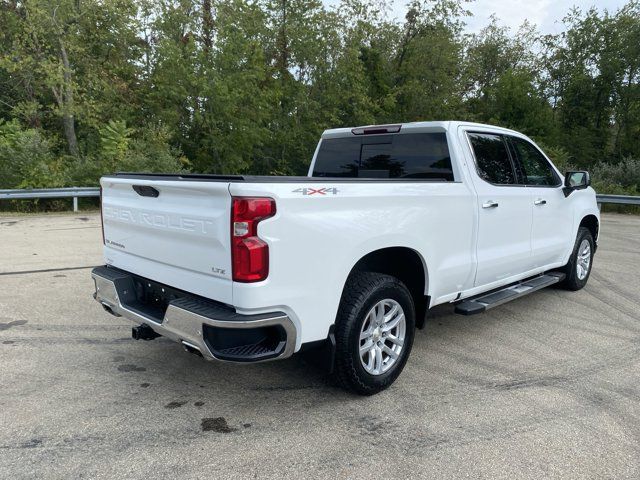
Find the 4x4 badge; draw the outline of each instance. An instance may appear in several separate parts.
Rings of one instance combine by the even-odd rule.
[[[338,189],[334,187],[328,188],[324,187],[320,188],[314,188],[306,187],[304,188],[299,188],[292,191],[294,193],[302,193],[302,195],[310,196],[311,195],[325,195],[329,194],[338,195]]]

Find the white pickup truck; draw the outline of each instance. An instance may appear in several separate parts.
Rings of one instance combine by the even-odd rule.
[[[161,335],[181,343],[186,350],[214,361],[253,362],[286,358],[299,351],[315,352],[344,387],[361,394],[373,394],[387,387],[398,377],[410,354],[416,327],[422,327],[427,309],[447,302],[455,304],[456,313],[474,314],[557,282],[574,291],[586,285],[592,267],[600,223],[596,200],[587,172],[568,172],[564,177],[528,137],[511,130],[479,124],[446,121],[334,129],[324,132],[315,152],[307,177],[273,177],[118,173],[101,179],[105,266],[93,269],[97,300],[110,313],[134,321],[133,338],[148,339]]]

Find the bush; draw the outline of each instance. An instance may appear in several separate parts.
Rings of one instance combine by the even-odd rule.
[[[634,158],[628,157],[616,164],[600,163],[595,166],[592,173],[592,178],[594,181],[611,187],[628,191],[638,191],[640,188],[640,158]],[[615,192],[605,192],[613,194]]]
[[[53,156],[51,143],[43,137],[40,131],[33,129],[22,129],[17,121],[6,122],[0,121],[0,188],[34,188],[57,187],[64,185],[64,165]]]
[[[66,163],[66,176],[65,180],[66,186],[77,186],[81,187],[90,186],[98,186],[99,178],[104,174],[111,171],[106,169],[96,157],[90,155],[79,157],[68,157]]]
[[[148,127],[138,132],[127,128],[124,122],[111,122],[101,130],[101,150],[95,154],[79,158],[73,158],[68,161],[67,174],[67,184],[71,186],[90,186],[97,185],[101,176],[121,171],[131,172],[164,173],[182,173],[188,165],[188,161],[181,155],[179,150],[170,146],[168,131],[161,127]]]
[[[127,152],[117,165],[119,171],[139,172],[158,173],[181,173],[189,164],[188,160],[182,156],[180,150],[169,145],[170,135],[167,129],[160,127],[148,127],[140,132],[137,138],[130,140]]]
[[[597,193],[619,195],[627,195],[636,196],[640,195],[640,159],[626,158],[617,164],[599,163],[593,168],[592,175],[592,184]],[[603,205],[603,210],[621,213],[639,213],[639,207],[619,205]]]

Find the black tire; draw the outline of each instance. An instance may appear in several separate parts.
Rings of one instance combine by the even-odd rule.
[[[575,244],[569,261],[563,270],[566,276],[565,280],[559,285],[564,289],[572,291],[576,291],[582,289],[586,284],[589,278],[593,264],[595,245],[593,237],[590,231],[584,227],[580,227],[577,236]],[[589,243],[591,256],[586,276],[580,280],[577,270],[577,265],[579,253],[579,248],[585,239]]]
[[[403,369],[411,350],[415,332],[415,309],[412,297],[406,286],[394,276],[370,272],[356,272],[349,277],[342,297],[337,316],[335,330],[336,349],[334,375],[343,388],[361,395],[373,395],[390,386],[397,378]],[[404,342],[395,362],[386,372],[376,375],[367,372],[362,364],[360,357],[360,333],[367,316],[371,309],[382,300],[391,299],[398,303],[404,312],[406,325]]]

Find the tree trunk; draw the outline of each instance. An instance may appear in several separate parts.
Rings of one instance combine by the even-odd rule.
[[[74,101],[70,65],[67,53],[63,43],[60,41],[61,52],[61,56],[63,64],[63,83],[62,90],[59,101],[63,114],[63,123],[64,131],[68,146],[69,153],[75,157],[79,154],[75,129],[75,121],[73,113]]]
[[[635,72],[632,67],[629,72],[626,86],[623,88],[621,84],[618,89],[620,93],[619,95],[618,106],[615,119],[616,123],[617,131],[615,136],[614,149],[618,156],[623,157],[622,138],[627,139],[628,135],[629,114],[630,108],[629,95],[631,95],[633,84],[633,79],[635,76]]]
[[[287,27],[287,0],[281,0],[281,21],[280,30],[278,33],[278,37],[279,57],[277,61],[277,67],[283,82],[289,72],[289,47]]]
[[[214,27],[212,11],[211,0],[203,0],[203,39],[204,49],[207,54],[212,47],[213,27]]]

